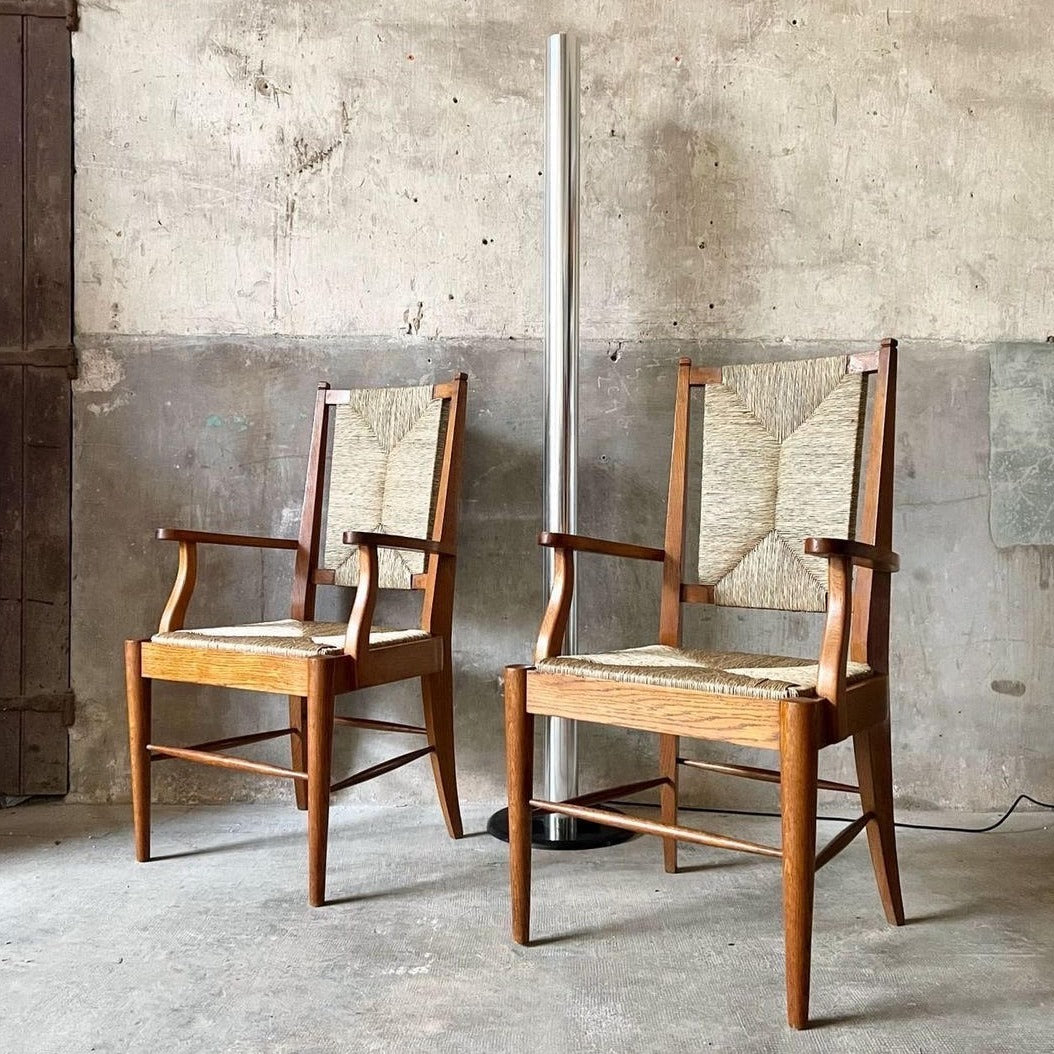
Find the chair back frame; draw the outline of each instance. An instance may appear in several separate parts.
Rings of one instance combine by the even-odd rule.
[[[449,380],[433,385],[432,397],[447,402],[447,424],[444,436],[435,506],[429,538],[442,544],[452,552],[429,554],[425,573],[413,576],[411,588],[423,591],[421,628],[430,634],[443,636],[448,644],[450,638],[456,558],[453,553],[457,535],[458,511],[464,439],[467,374],[459,373]],[[307,622],[314,618],[318,585],[335,585],[333,571],[319,567],[327,463],[326,450],[333,423],[333,408],[348,401],[350,389],[332,389],[327,382],[318,385],[311,433],[307,475],[291,596],[291,618]]]
[[[682,603],[715,603],[712,587],[684,581],[684,570],[688,484],[688,444],[691,419],[691,391],[722,382],[722,368],[693,366],[690,358],[679,359],[664,547],[663,576],[660,610],[659,643],[675,647],[682,646]],[[875,352],[847,356],[848,371],[874,375],[870,425],[865,440],[867,447],[866,475],[862,482],[863,503],[857,514],[856,539],[887,549],[892,548],[892,526],[897,340],[888,337]],[[890,576],[859,566],[854,574],[849,658],[857,662],[867,662],[878,675],[888,673]]]

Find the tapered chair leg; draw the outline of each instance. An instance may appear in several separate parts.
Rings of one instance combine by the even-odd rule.
[[[819,710],[809,703],[791,700],[782,704],[780,743],[781,767],[782,862],[786,965],[787,1019],[792,1028],[803,1029],[808,1023],[816,843],[816,821],[818,746],[817,726]]]
[[[333,666],[323,660],[312,660],[309,666],[307,708],[307,755],[308,869],[309,904],[316,907],[325,903],[326,871],[332,759],[334,703],[333,684]]]
[[[887,716],[885,721],[853,736],[862,810],[874,812],[878,818],[867,825],[867,833],[870,853],[882,904],[887,919],[892,925],[904,924],[904,914],[897,856],[893,810],[890,722]]]
[[[431,760],[436,788],[447,829],[451,837],[456,839],[463,836],[463,828],[458,797],[456,775],[453,718],[453,681],[451,666],[447,663],[441,671],[421,678],[424,718],[428,741],[433,748]]]
[[[142,676],[141,641],[128,639],[125,643],[125,664],[131,772],[135,855],[138,862],[150,860],[151,761],[147,748],[151,735],[152,710],[151,681]]]
[[[290,737],[291,769],[300,772],[307,772],[307,750],[306,746],[307,728],[307,697],[289,696],[289,725],[294,731]],[[307,810],[307,786],[303,780],[293,780],[297,810]]]
[[[527,666],[507,666],[505,670],[505,715],[508,794],[508,813],[513,940],[522,945],[529,943],[531,882],[531,811],[529,803],[533,786],[534,718],[526,709]]]
[[[661,823],[672,825],[676,825],[678,821],[678,762],[679,738],[673,735],[659,734],[659,773],[667,782],[660,787],[660,801]],[[668,873],[676,873],[678,869],[678,848],[677,839],[672,838],[662,838],[663,848],[664,869]]]

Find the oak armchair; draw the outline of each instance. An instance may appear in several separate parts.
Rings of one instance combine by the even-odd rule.
[[[179,562],[175,583],[154,636],[126,641],[125,654],[136,858],[150,859],[151,766],[169,758],[293,780],[297,807],[308,812],[308,901],[318,907],[325,897],[329,801],[331,793],[372,779],[428,755],[450,837],[463,835],[454,764],[451,632],[459,496],[465,415],[466,375],[433,386],[339,391],[321,383],[316,396],[301,527],[297,540],[162,528],[156,537],[179,544]],[[222,627],[184,628],[196,577],[197,547],[204,544],[281,549],[295,553],[289,620]],[[154,744],[151,731],[152,680],[188,682],[289,695],[289,727],[185,746]],[[425,745],[331,783],[333,725],[423,736]],[[362,688],[413,678],[421,679],[424,719],[422,726],[335,715],[335,697]],[[372,623],[378,590],[383,588],[419,590],[423,594],[420,625],[404,629],[381,628]],[[315,621],[317,586],[343,586],[356,591],[347,623]],[[291,768],[231,756],[227,750],[281,737],[290,738]]]
[[[885,917],[896,926],[904,921],[894,834],[888,689],[890,576],[900,564],[891,547],[897,341],[889,339],[875,353],[804,361],[703,369],[682,358],[678,372],[665,544],[655,548],[563,534],[542,533],[539,543],[555,550],[554,586],[539,634],[535,665],[506,667],[505,687],[513,938],[522,945],[530,942],[530,810],[548,811],[662,837],[665,870],[676,872],[678,841],[736,850],[782,861],[788,1023],[799,1029],[808,1023],[814,875],[865,828]],[[549,715],[658,733],[658,777],[555,802],[531,796],[534,715]],[[597,553],[663,565],[658,644],[589,655],[561,655],[574,584],[575,553]],[[682,605],[692,603],[827,612],[818,658],[696,651],[682,645]],[[682,826],[678,821],[679,772],[687,767],[780,784],[782,846],[772,846]],[[697,576],[689,582],[685,561],[690,395],[705,388]],[[695,760],[681,756],[680,737],[726,742],[778,752],[779,770]],[[818,788],[859,793],[863,814],[816,853],[816,801]],[[852,737],[859,786],[817,779],[819,750]],[[597,808],[598,804],[654,788],[660,790],[659,822]],[[862,506],[857,513],[869,378],[873,387]]]

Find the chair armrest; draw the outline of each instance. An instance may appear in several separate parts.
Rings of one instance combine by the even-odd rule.
[[[179,542],[179,559],[176,577],[159,623],[159,632],[168,632],[182,629],[196,581],[198,543],[289,550],[297,550],[298,540],[260,536],[238,535],[174,528],[160,528],[155,532],[158,540]]]
[[[173,528],[158,528],[155,535],[158,540],[175,541],[183,543],[197,543],[249,547],[294,550],[298,548],[298,540],[263,536],[240,535]]]
[[[542,532],[537,539],[540,546],[634,559],[652,561],[664,561],[666,552],[661,549],[577,535],[553,532]]]
[[[900,566],[899,555],[891,550],[882,548],[861,541],[832,538],[808,537],[804,541],[804,550],[806,554],[827,558],[834,556],[848,557],[854,565],[866,567],[879,572],[890,573],[898,571]]]
[[[371,546],[381,548],[412,550],[433,554],[454,555],[456,551],[453,544],[436,540],[353,530],[344,532],[342,538],[345,545]]]

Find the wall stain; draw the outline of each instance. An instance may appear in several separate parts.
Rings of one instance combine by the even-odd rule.
[[[997,693],[1017,697],[1024,695],[1026,691],[1026,687],[1025,683],[1017,680],[1002,679],[992,681],[990,686],[993,691]]]

